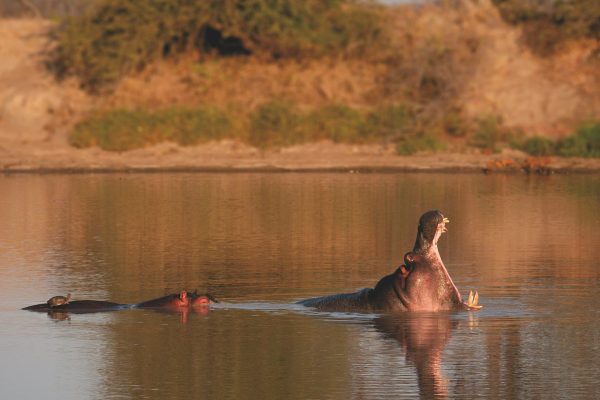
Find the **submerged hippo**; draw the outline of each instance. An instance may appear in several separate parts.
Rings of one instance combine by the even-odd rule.
[[[211,294],[198,294],[197,291],[192,292],[182,291],[178,294],[171,294],[155,299],[136,304],[132,307],[139,308],[175,308],[200,307],[204,307],[214,303],[219,303]]]
[[[188,295],[188,292],[184,290],[177,294],[171,294],[158,298],[135,304],[134,307],[137,308],[152,308],[171,307],[175,308],[184,307],[188,307],[190,303]]]
[[[178,310],[190,307],[197,309],[206,307],[218,302],[211,294],[198,294],[197,291],[192,292],[182,291],[179,293],[171,294],[155,299],[135,304],[124,304],[106,301],[90,300],[81,300],[62,302],[59,304],[50,301],[26,307],[22,309],[24,310],[43,312],[83,313],[104,312],[123,310],[134,308],[147,308],[171,310]]]
[[[208,293],[204,294],[198,294],[196,289],[192,294],[188,292],[188,296],[190,300],[190,305],[194,308],[200,308],[207,307],[215,303],[219,303],[219,301],[212,295]]]
[[[80,313],[101,312],[122,310],[130,308],[131,306],[127,304],[123,304],[106,301],[90,300],[79,300],[75,301],[72,301],[58,305],[49,305],[48,303],[44,303],[33,305],[23,308],[23,310],[42,312],[63,312]]]
[[[454,284],[445,267],[439,253],[437,244],[440,237],[446,231],[446,225],[449,221],[440,211],[434,210],[421,215],[419,223],[416,240],[413,250],[405,255],[404,260],[405,264],[400,267],[393,273],[382,278],[374,288],[368,288],[352,293],[339,294],[309,299],[298,302],[300,304],[326,311],[383,311],[388,312],[421,311],[476,310],[482,308],[478,304],[478,295],[471,293],[467,302],[463,301],[460,293]]]

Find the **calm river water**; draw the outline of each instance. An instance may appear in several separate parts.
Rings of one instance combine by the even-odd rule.
[[[574,399],[600,398],[600,175],[532,177],[519,175],[381,174],[214,174],[17,175],[0,178],[0,399],[400,399],[423,398]],[[299,299],[371,286],[400,263],[404,253],[412,248],[419,215],[436,207],[450,218],[449,231],[440,241],[440,252],[458,288],[465,294],[471,288],[479,290],[483,311],[438,314],[372,315],[315,312],[292,304]],[[75,298],[134,303],[184,289],[208,291],[223,301],[206,314],[183,314],[136,310],[80,315],[60,319],[19,309],[69,291]]]

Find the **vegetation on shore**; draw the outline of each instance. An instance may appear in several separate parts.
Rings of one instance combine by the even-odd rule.
[[[600,2],[595,0],[492,0],[498,8],[503,18],[511,24],[522,26],[525,43],[535,52],[540,55],[549,55],[554,53],[565,43],[570,40],[587,38],[596,40],[600,44]]]
[[[189,108],[178,108],[174,107],[156,112],[151,112],[147,110],[133,110],[118,109],[103,113],[96,113],[86,120],[78,124],[72,132],[69,138],[70,143],[76,147],[84,147],[97,146],[105,150],[114,151],[123,151],[139,148],[169,140],[184,145],[192,145],[224,138],[229,132],[231,123],[230,119],[218,109],[207,107],[193,109]]]
[[[548,156],[555,155],[567,157],[583,157],[596,158],[600,157],[600,123],[588,123],[580,126],[574,134],[561,140],[555,141],[541,137],[531,137],[521,143],[518,147],[529,154],[537,156]]]
[[[95,146],[111,151],[127,151],[166,141],[170,141],[183,145],[191,145],[229,138],[236,139],[261,149],[284,147],[322,140],[329,140],[336,143],[368,144],[373,143],[395,143],[398,155],[409,155],[421,151],[436,151],[446,149],[448,143],[433,131],[420,128],[413,110],[398,104],[376,107],[371,110],[362,110],[339,104],[333,104],[319,109],[303,110],[289,101],[277,100],[263,104],[248,114],[233,108],[226,110],[205,106],[190,108],[173,107],[155,111],[118,109],[94,114],[76,126],[69,137],[71,145],[80,148]],[[497,152],[503,147],[513,147],[535,156],[600,157],[600,123],[583,124],[573,135],[557,141],[537,136],[526,138],[503,127],[500,120],[495,117],[487,117],[479,120],[472,134],[465,138],[469,145],[488,152]]]
[[[539,136],[532,136],[526,137],[522,132],[506,129],[498,117],[488,117],[478,121],[478,126],[470,140],[470,144],[485,151],[496,152],[502,147],[509,147],[520,150],[534,156],[586,157],[587,158],[600,157],[600,122],[590,122],[580,125],[573,134],[558,140],[552,140],[548,138]]]
[[[52,34],[57,41],[47,65],[60,77],[76,76],[84,88],[93,93],[109,91],[125,76],[161,59],[175,59],[184,54],[201,63],[208,59],[235,56],[243,63],[248,57],[277,63],[340,59],[359,59],[373,64],[381,74],[378,78],[379,86],[365,105],[348,105],[330,98],[330,104],[299,104],[284,98],[274,98],[246,109],[235,105],[235,98],[229,105],[216,107],[207,100],[203,105],[166,107],[157,109],[138,108],[97,110],[76,126],[70,136],[70,142],[77,147],[98,146],[106,150],[123,151],[166,141],[189,145],[226,138],[235,138],[259,148],[280,147],[321,140],[349,143],[394,143],[399,154],[441,150],[452,144],[494,152],[509,146],[537,155],[587,156],[598,157],[598,125],[587,124],[568,138],[556,142],[536,137],[526,139],[524,134],[507,129],[496,114],[466,120],[457,102],[474,67],[480,42],[466,30],[431,32],[415,32],[407,17],[405,26],[391,24],[386,11],[379,5],[358,0],[209,0],[199,2],[186,0],[98,0],[84,14],[65,18]],[[523,27],[526,42],[539,54],[552,54],[565,40],[591,37],[600,41],[598,1],[492,0],[506,20]],[[389,40],[392,28],[396,37],[393,43]]]
[[[87,90],[97,91],[116,82],[125,75],[141,68],[156,60],[192,51],[202,54],[239,55],[254,54],[275,59],[316,57],[326,54],[361,55],[381,41],[384,34],[384,26],[374,6],[361,5],[351,0],[225,0],[191,1],[187,0],[98,0],[91,10],[80,16],[67,18],[53,33],[57,43],[48,65],[60,76],[76,75]]]
[[[105,150],[124,151],[143,147],[164,141],[172,141],[182,145],[189,145],[227,138],[235,138],[258,148],[283,147],[322,140],[330,140],[337,143],[349,143],[362,144],[386,141],[396,141],[399,154],[410,154],[422,150],[435,150],[443,148],[443,144],[434,134],[424,134],[415,129],[414,112],[402,105],[392,104],[368,110],[362,110],[339,104],[332,104],[319,109],[303,110],[291,102],[283,100],[276,100],[265,103],[248,113],[241,112],[234,107],[225,111],[205,106],[190,108],[173,107],[152,112],[141,109],[133,110],[119,109],[94,114],[76,126],[70,136],[70,143],[76,147],[98,146]]]

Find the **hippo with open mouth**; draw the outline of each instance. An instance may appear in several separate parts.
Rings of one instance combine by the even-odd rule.
[[[482,307],[478,303],[478,294],[471,292],[467,301],[463,301],[460,293],[454,284],[440,256],[437,244],[442,234],[447,231],[446,226],[449,221],[439,210],[432,210],[422,215],[419,221],[416,240],[413,250],[404,256],[404,265],[400,266],[395,272],[382,278],[373,288],[368,288],[352,293],[339,294],[302,300],[298,304],[326,311],[393,312],[422,311],[478,310]]]

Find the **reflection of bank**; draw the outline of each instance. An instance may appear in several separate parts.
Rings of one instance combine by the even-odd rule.
[[[423,314],[413,313],[409,315],[383,315],[371,321],[376,331],[368,331],[358,339],[360,350],[356,357],[368,357],[368,360],[355,360],[356,369],[353,373],[353,396],[359,398],[381,398],[393,393],[403,393],[410,398],[419,397],[423,399],[446,398],[448,394],[447,381],[442,371],[442,353],[458,323],[450,318],[450,314],[439,313],[433,314]],[[382,333],[384,338],[391,338],[395,340],[381,340]],[[380,391],[387,390],[387,394]],[[416,368],[416,380],[414,373]]]

